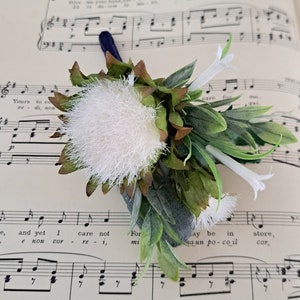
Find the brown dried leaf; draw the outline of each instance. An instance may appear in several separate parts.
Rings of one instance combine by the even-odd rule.
[[[70,100],[70,98],[60,93],[55,91],[54,93],[54,97],[48,97],[49,101],[58,109],[64,112],[66,112],[68,110],[66,105]]]
[[[166,131],[159,129],[160,135],[160,142],[161,142],[165,141],[168,137],[168,133]]]
[[[49,137],[51,138],[61,138],[64,134],[60,132],[60,129],[56,129],[58,130],[53,134]]]
[[[148,72],[147,72],[145,64],[143,60],[141,60],[133,67],[134,75],[139,79],[151,86],[155,86],[155,84],[153,80],[151,78]]]
[[[138,182],[139,187],[143,195],[146,196],[148,192],[149,187],[151,186],[153,181],[153,177],[152,172],[147,172]]]
[[[178,126],[175,124],[171,123],[172,125],[177,131],[175,135],[175,140],[180,140],[189,134],[193,129],[194,128],[188,127],[182,127]]]
[[[111,65],[119,65],[123,63],[117,59],[108,51],[106,51],[105,55],[106,61],[106,65],[108,69],[109,69]]]

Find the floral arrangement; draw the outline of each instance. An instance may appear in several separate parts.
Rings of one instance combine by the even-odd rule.
[[[145,263],[143,274],[150,264],[155,246],[157,247],[157,262],[166,276],[174,280],[178,279],[178,269],[187,267],[177,256],[173,247],[185,243],[196,227],[207,229],[217,222],[226,220],[232,214],[236,200],[236,195],[224,192],[222,188],[222,179],[217,167],[218,163],[224,164],[248,182],[253,187],[255,199],[258,191],[265,189],[263,181],[270,178],[271,174],[259,175],[243,166],[246,162],[257,162],[274,151],[281,144],[293,143],[297,140],[292,133],[283,126],[271,121],[271,117],[265,114],[270,110],[271,106],[248,106],[235,108],[233,104],[239,97],[210,102],[201,100],[202,86],[229,65],[234,55],[229,53],[231,36],[223,49],[219,47],[215,61],[200,75],[194,81],[190,82],[195,62],[189,64],[165,78],[152,79],[141,59],[135,66],[131,60],[127,63],[122,61],[108,32],[100,34],[100,42],[106,58],[107,72],[102,70],[97,74],[83,75],[76,61],[70,71],[70,78],[73,85],[79,87],[79,92],[71,96],[66,96],[58,92],[48,99],[64,114],[58,116],[64,123],[52,137],[68,136],[69,140],[62,151],[59,161],[61,165],[59,173],[65,174],[84,168],[89,179],[85,191],[89,197],[99,185],[105,194],[115,187],[119,189],[131,213],[130,230],[138,225],[141,231],[140,240],[140,260]],[[270,145],[269,150],[260,153],[260,145]]]

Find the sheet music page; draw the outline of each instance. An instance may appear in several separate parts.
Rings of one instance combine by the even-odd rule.
[[[267,189],[259,194],[256,202],[250,186],[224,167],[220,166],[225,192],[238,194],[238,204],[235,212],[227,222],[217,225],[210,231],[196,230],[186,246],[177,247],[176,252],[191,268],[181,272],[179,282],[172,282],[161,273],[154,259],[144,277],[137,285],[133,284],[144,266],[139,261],[139,228],[129,231],[130,216],[118,190],[103,196],[99,188],[89,199],[85,194],[86,179],[84,173],[79,171],[66,176],[58,174],[57,160],[66,140],[49,138],[60,125],[57,116],[59,112],[47,101],[54,91],[71,94],[74,90],[69,81],[68,70],[76,60],[85,74],[93,73],[105,68],[105,60],[98,44],[98,34],[103,30],[109,30],[113,35],[122,57],[126,61],[130,58],[136,63],[143,58],[149,72],[154,78],[168,75],[197,58],[194,78],[214,60],[217,46],[224,45],[230,32],[233,37],[231,50],[235,55],[232,69],[228,69],[204,86],[203,100],[211,101],[241,95],[240,105],[274,105],[273,111],[286,111],[286,117],[275,119],[287,126],[299,139],[300,79],[299,28],[294,6],[296,1],[288,0],[242,1],[150,0],[22,0],[2,1],[0,15],[1,48],[0,53],[0,200],[0,299],[21,300],[137,299],[179,299],[187,296],[191,299],[272,299],[300,299],[300,228],[299,143],[279,148],[259,165],[247,165],[251,169],[263,175],[270,172],[275,175],[266,182]]]

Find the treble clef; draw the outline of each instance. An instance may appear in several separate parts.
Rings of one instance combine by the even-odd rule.
[[[1,90],[1,98],[5,98],[9,93],[9,88],[11,84],[10,80],[9,82],[7,82],[6,86],[4,86]]]

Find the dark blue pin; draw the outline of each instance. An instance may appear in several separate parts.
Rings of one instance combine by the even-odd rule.
[[[104,54],[108,51],[112,55],[117,59],[117,60],[122,61],[122,58],[121,58],[112,36],[108,31],[104,31],[99,34],[99,42],[102,50]]]

